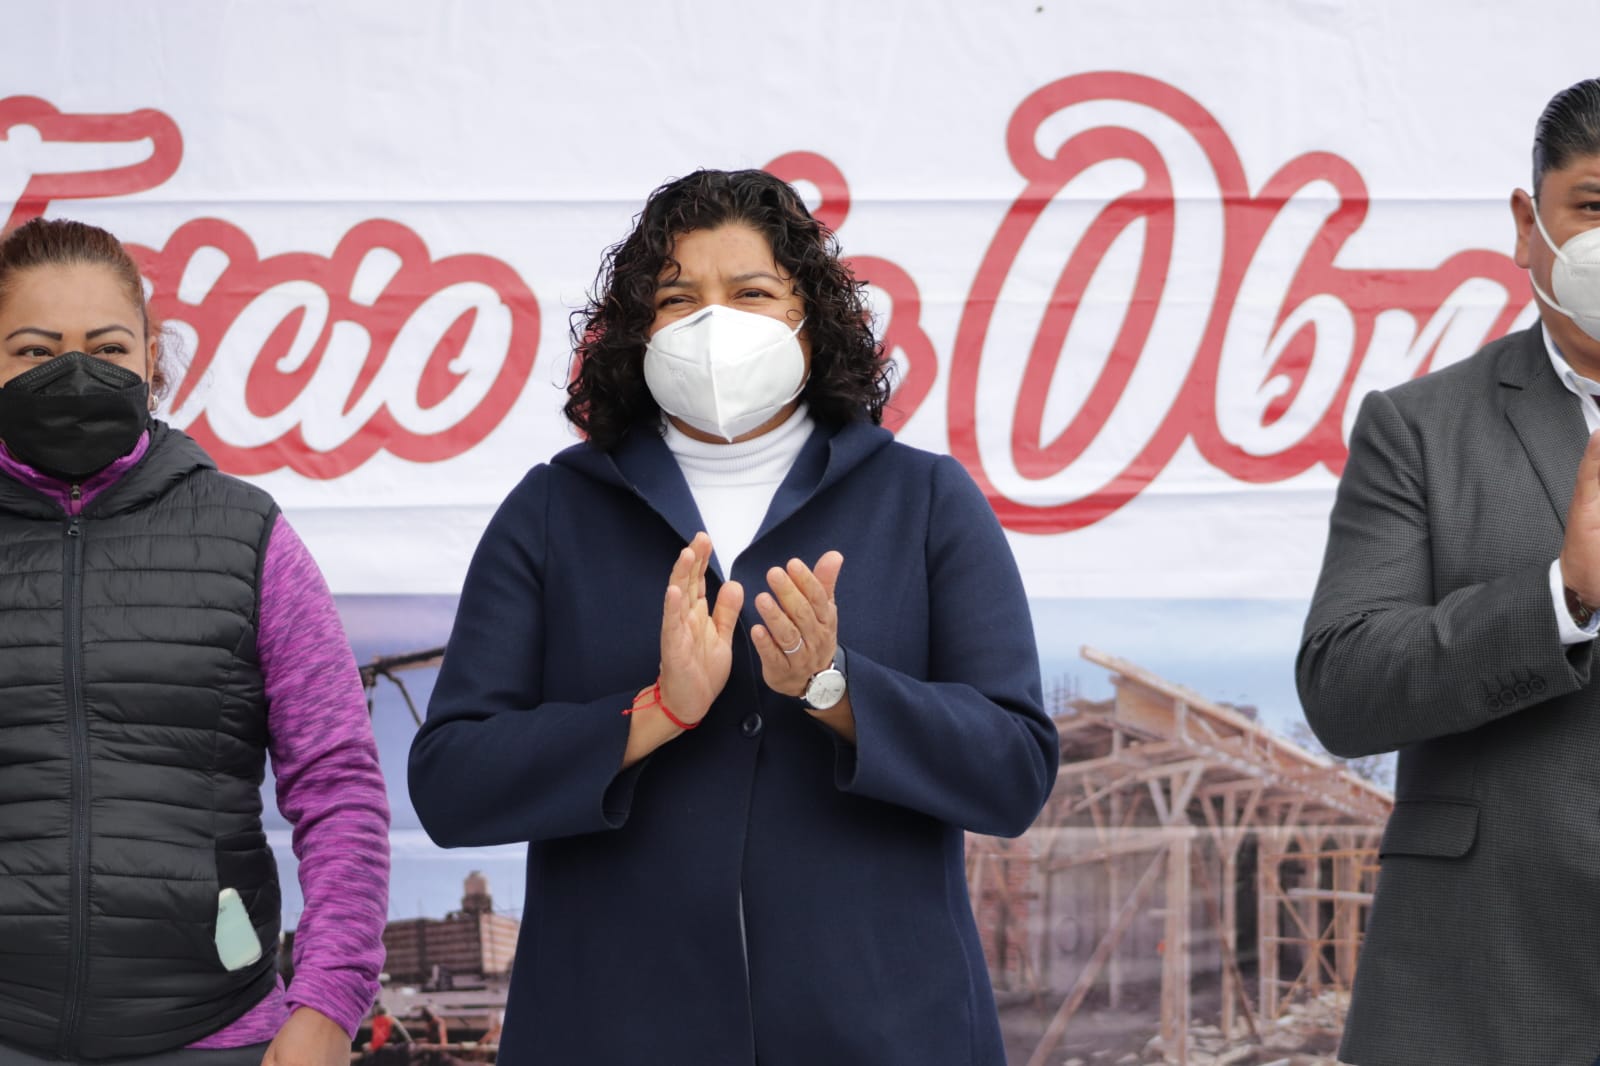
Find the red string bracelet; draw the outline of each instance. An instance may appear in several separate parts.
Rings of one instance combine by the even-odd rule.
[[[664,716],[673,724],[685,731],[692,730],[698,726],[700,722],[689,723],[685,722],[676,716],[667,706],[661,698],[659,678],[650,691],[651,699],[642,703],[636,695],[634,704],[620,713],[628,715],[642,708],[653,706],[659,707]]]

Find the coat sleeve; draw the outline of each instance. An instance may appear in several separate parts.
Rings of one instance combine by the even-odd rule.
[[[1055,725],[1044,709],[1035,638],[1022,581],[999,523],[978,488],[957,461],[942,456],[933,468],[933,499],[927,532],[929,599],[929,679],[916,679],[846,648],[849,693],[856,726],[856,745],[837,744],[836,783],[842,790],[908,807],[970,831],[1015,837],[1028,829],[1050,793],[1060,763]]]
[[[1562,645],[1549,590],[1549,560],[1437,596],[1433,584],[1433,554],[1422,453],[1413,431],[1388,395],[1374,391],[1364,400],[1353,431],[1348,462],[1337,492],[1324,562],[1297,656],[1297,685],[1310,726],[1329,751],[1344,758],[1389,751],[1411,743],[1466,731],[1576,690],[1588,683],[1591,645]]]
[[[629,720],[623,716],[638,688],[604,695],[588,703],[545,701],[541,677],[547,619],[543,599],[545,506],[549,470],[541,466],[532,470],[492,518],[470,564],[440,673],[430,700],[427,718],[413,741],[409,762],[409,789],[421,823],[434,841],[445,847],[537,841],[617,828],[627,821],[636,777],[648,760],[621,771]]]

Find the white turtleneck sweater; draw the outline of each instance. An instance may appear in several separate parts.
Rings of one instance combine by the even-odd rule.
[[[664,439],[685,476],[724,577],[730,576],[735,559],[750,545],[768,509],[777,488],[786,477],[815,425],[803,403],[787,420],[761,436],[739,443],[707,443],[687,436],[666,419]]]

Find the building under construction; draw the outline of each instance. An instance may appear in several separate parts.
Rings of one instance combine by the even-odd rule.
[[[1158,1002],[1162,1051],[1169,1062],[1188,1064],[1192,990],[1202,977],[1221,992],[1216,1025],[1230,1039],[1251,1040],[1294,1001],[1330,990],[1349,990],[1376,877],[1378,841],[1393,803],[1391,793],[1270,731],[1237,708],[1218,704],[1115,658],[1085,647],[1084,658],[1111,671],[1114,694],[1108,701],[1086,701],[1058,692],[1053,700],[1062,753],[1058,782],[1036,825],[1018,841],[968,836],[967,879],[1000,1001],[1032,1004],[1049,1017],[1028,1064],[1060,1061],[1055,1053],[1086,1005],[1117,1010],[1131,997]]]

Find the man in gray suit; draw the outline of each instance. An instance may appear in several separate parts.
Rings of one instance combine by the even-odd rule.
[[[1311,725],[1329,751],[1345,757],[1398,749],[1397,801],[1380,848],[1382,866],[1340,1057],[1357,1066],[1592,1066],[1600,1062],[1600,684],[1594,684],[1594,636],[1600,620],[1600,361],[1600,80],[1590,80],[1556,95],[1536,126],[1533,193],[1513,193],[1517,264],[1530,272],[1540,324],[1492,343],[1460,363],[1363,400],[1331,518],[1328,547],[1297,661],[1297,685]]]

